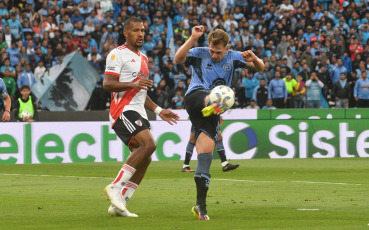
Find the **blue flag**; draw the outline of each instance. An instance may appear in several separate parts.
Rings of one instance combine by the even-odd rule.
[[[39,81],[31,87],[31,91],[43,105],[51,111],[83,111],[86,107],[93,91],[100,78],[96,70],[76,51],[63,58],[63,62],[54,66],[48,71],[46,71]]]

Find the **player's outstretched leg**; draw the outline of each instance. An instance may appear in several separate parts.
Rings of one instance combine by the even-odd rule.
[[[195,180],[197,192],[197,199],[196,206],[194,207],[198,206],[198,210],[197,214],[198,214],[200,220],[205,220],[207,216],[208,220],[209,218],[207,215],[206,202],[207,192],[209,188],[210,180],[210,166],[213,158],[212,153],[202,153],[198,155],[198,163],[196,169],[194,178]]]
[[[192,170],[189,164],[193,154],[193,150],[195,146],[194,144],[189,141],[186,148],[186,152],[184,164],[182,170],[182,172],[194,172],[194,170]]]
[[[221,139],[217,141],[215,145],[216,146],[216,150],[218,153],[220,157],[222,163],[222,168],[223,172],[224,172],[228,171],[233,170],[239,167],[239,164],[232,164],[228,163],[225,152],[223,142],[223,140]]]

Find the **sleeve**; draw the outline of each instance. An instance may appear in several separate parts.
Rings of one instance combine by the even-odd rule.
[[[187,66],[194,65],[197,61],[197,60],[203,56],[203,53],[208,52],[210,52],[207,49],[203,48],[194,48],[190,49],[186,57],[185,66]]]
[[[105,74],[108,74],[113,75],[119,77],[121,69],[123,66],[123,61],[121,55],[120,56],[118,52],[120,50],[114,49],[109,54],[106,59],[106,65]]]
[[[323,88],[324,87],[324,83],[319,80],[317,81],[320,88]]]
[[[306,87],[310,87],[312,81],[310,80],[311,79],[307,80],[305,85]]]
[[[9,96],[8,95],[5,84],[1,78],[0,79],[0,94],[1,98],[5,98]]]
[[[234,69],[241,68],[246,68],[247,66],[247,62],[244,61],[242,55],[241,57],[241,52],[237,51],[236,52],[232,52],[232,57],[234,64]]]

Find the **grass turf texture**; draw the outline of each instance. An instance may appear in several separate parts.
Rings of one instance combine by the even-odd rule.
[[[212,179],[208,196],[208,210],[211,221],[198,221],[191,213],[191,208],[195,201],[195,185],[192,173],[181,173],[181,161],[152,162],[142,183],[128,204],[128,209],[132,212],[139,214],[140,218],[121,218],[108,216],[107,211],[109,204],[103,193],[103,188],[114,179],[122,163],[45,164],[41,165],[1,165],[0,170],[0,229],[207,229],[365,229],[369,230],[369,159],[301,159],[279,160],[263,159],[231,161],[241,165],[236,171],[222,173],[219,160],[214,160],[211,169]],[[305,183],[307,182],[332,182],[330,183]],[[315,211],[297,209],[320,209]],[[190,163],[195,168],[196,160]]]

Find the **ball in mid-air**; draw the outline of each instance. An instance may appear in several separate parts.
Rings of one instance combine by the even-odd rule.
[[[234,92],[230,87],[223,85],[219,85],[211,90],[209,97],[211,104],[216,103],[216,102],[221,104],[222,108],[224,108],[224,110],[229,110],[234,104],[235,100],[235,96]]]

